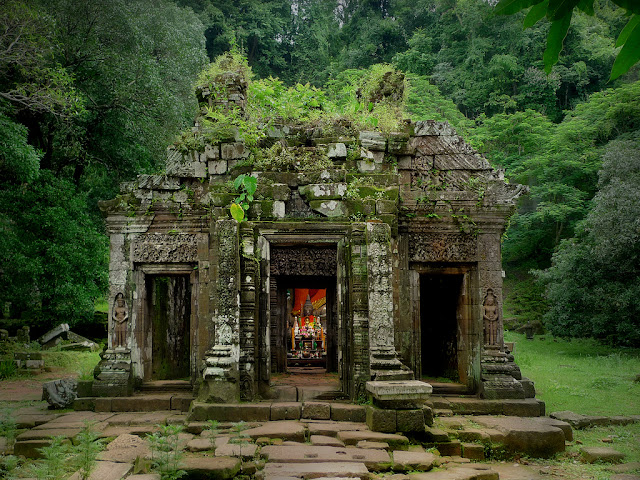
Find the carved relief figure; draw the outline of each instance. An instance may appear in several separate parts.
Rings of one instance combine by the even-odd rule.
[[[497,299],[490,287],[486,293],[483,305],[484,336],[485,345],[497,345],[498,320],[499,318]]]
[[[113,345],[115,347],[126,347],[127,343],[127,334],[128,313],[123,294],[119,292],[116,296],[113,311],[114,331],[115,335]]]

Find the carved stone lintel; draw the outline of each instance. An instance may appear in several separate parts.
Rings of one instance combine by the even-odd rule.
[[[475,237],[467,234],[409,233],[409,257],[411,261],[434,262],[467,262],[476,261],[477,257],[477,243]]]
[[[315,276],[332,276],[336,275],[337,267],[337,256],[335,248],[292,248],[274,247],[271,251],[271,275],[292,275]]]
[[[135,262],[148,263],[189,263],[196,262],[198,257],[197,252],[197,238],[196,234],[147,234],[139,237],[133,242],[132,259]]]

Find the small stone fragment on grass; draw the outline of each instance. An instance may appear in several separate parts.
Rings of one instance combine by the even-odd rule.
[[[614,449],[606,447],[584,447],[579,450],[582,456],[582,460],[586,463],[593,463],[597,462],[610,463],[620,463],[625,458],[624,454]]]

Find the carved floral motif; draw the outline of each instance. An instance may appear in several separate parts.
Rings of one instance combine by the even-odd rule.
[[[139,237],[134,241],[132,255],[134,262],[149,263],[188,263],[197,261],[197,238],[196,234],[147,234]]]
[[[412,261],[434,262],[475,261],[477,254],[476,238],[471,235],[461,234],[409,233],[409,256]]]

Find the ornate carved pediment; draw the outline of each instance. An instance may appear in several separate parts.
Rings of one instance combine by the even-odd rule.
[[[197,238],[196,234],[148,234],[138,237],[133,244],[132,257],[134,262],[147,263],[192,263],[197,261]]]
[[[337,251],[333,248],[293,248],[275,247],[271,249],[271,275],[310,276],[335,276],[337,269]]]
[[[409,257],[411,261],[424,262],[471,262],[477,260],[477,240],[473,235],[445,233],[415,233],[409,233]]]

